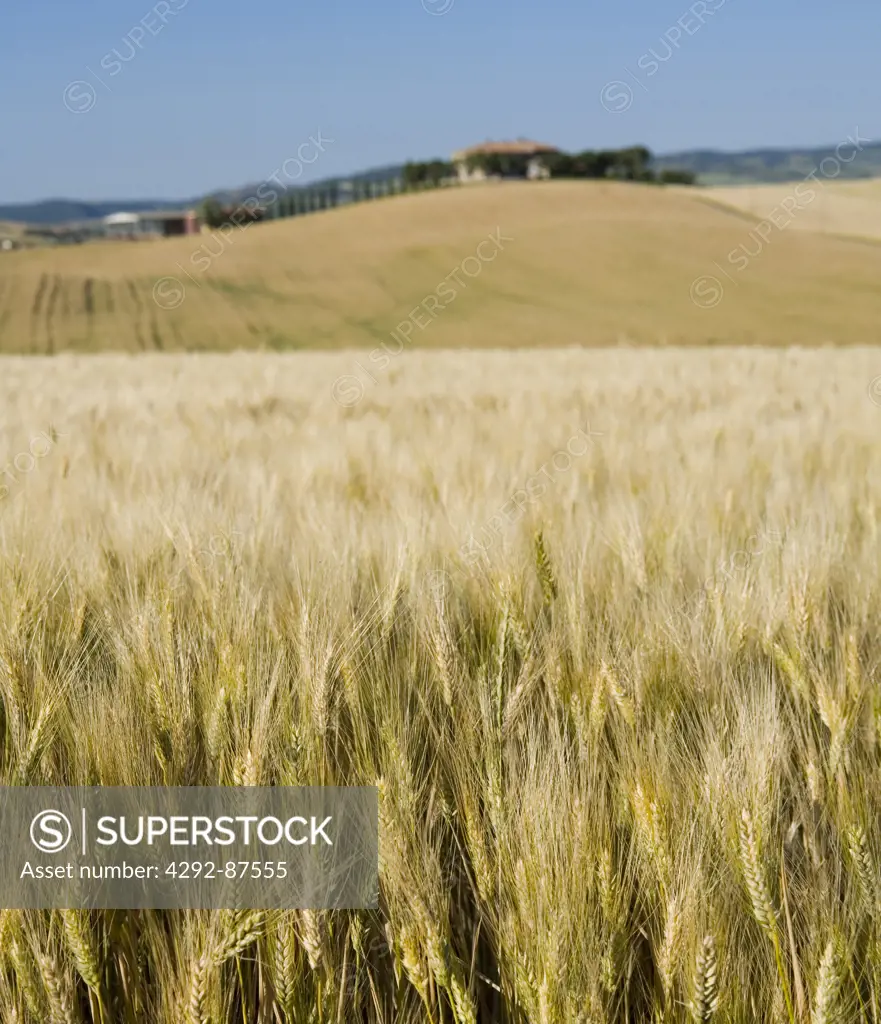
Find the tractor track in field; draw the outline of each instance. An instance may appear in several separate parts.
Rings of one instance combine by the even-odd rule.
[[[148,346],[142,330],[141,324],[144,314],[144,306],[134,281],[126,279],[126,285],[132,300],[135,312],[134,323],[134,330],[137,343],[139,347],[142,351],[146,351]]]
[[[8,300],[13,290],[11,279],[9,278],[4,279],[0,278],[0,335],[2,335],[2,330],[12,314],[12,308]]]
[[[94,299],[94,280],[88,277],[83,284],[83,298],[82,309],[87,318],[87,339],[91,340],[94,334],[94,316],[95,312]]]
[[[84,281],[83,288],[83,309],[90,321],[93,319],[95,310],[94,303],[94,279],[88,278]]]
[[[156,314],[151,310],[149,314],[151,338],[155,349],[158,351],[164,351],[164,345]]]
[[[51,355],[55,353],[55,342],[53,318],[59,297],[63,290],[62,279],[60,275],[56,274],[53,279],[52,288],[46,306],[45,326],[46,338],[46,352]]]
[[[40,352],[39,333],[39,326],[43,303],[49,280],[49,275],[42,272],[34,297],[31,309],[29,334],[30,336],[30,348],[32,352]]]
[[[61,294],[61,315],[65,322],[71,317],[71,308],[69,292],[69,282],[67,280]]]

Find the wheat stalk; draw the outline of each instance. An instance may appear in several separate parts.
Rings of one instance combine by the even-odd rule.
[[[682,917],[678,900],[674,897],[668,901],[663,939],[657,960],[657,964],[662,983],[665,1001],[665,1005],[669,1007],[672,1003],[674,982],[679,959],[682,927]]]
[[[464,980],[457,974],[453,974],[450,983],[450,996],[456,1024],[477,1024],[477,1016],[474,1003],[465,985]]]
[[[811,700],[810,685],[801,667],[779,643],[773,643],[772,650],[774,660],[779,670],[789,685],[792,692],[798,699],[809,705]]]
[[[285,1014],[286,1018],[293,1018],[296,987],[296,935],[290,915],[286,913],[275,929],[272,968],[272,975],[276,999]]]
[[[878,875],[871,852],[869,848],[867,836],[861,827],[855,825],[847,829],[845,833],[848,849],[855,872],[858,886],[867,910],[872,914],[876,911],[878,904]]]
[[[811,1016],[811,1024],[832,1024],[840,981],[837,950],[835,940],[830,940],[826,947],[818,970],[817,981]]]
[[[306,953],[309,964],[313,971],[317,970],[325,956],[323,916],[315,911],[306,909],[300,912],[300,940]]]
[[[777,934],[778,924],[778,913],[774,905],[768,888],[762,863],[762,855],[753,819],[745,809],[742,814],[740,829],[740,845],[741,865],[749,896],[754,917],[765,933],[772,938]]]
[[[104,1006],[99,955],[89,926],[87,912],[73,910],[61,910],[65,938],[78,972],[97,1000],[102,1020],[104,1015]]]
[[[13,936],[10,941],[8,947],[10,960],[13,966],[17,983],[24,997],[30,1016],[40,1021],[43,1008],[43,1001],[38,977],[34,969],[34,961],[26,954],[17,937]]]
[[[266,915],[264,910],[251,910],[246,912],[236,912],[231,920],[227,933],[222,935],[213,949],[212,958],[214,966],[220,966],[227,961],[241,955],[244,950],[262,937],[264,932]]]
[[[693,997],[689,1008],[694,1024],[708,1024],[717,1011],[719,1003],[718,976],[718,966],[714,938],[710,935],[706,935],[696,958],[692,984]]]
[[[402,926],[398,933],[397,944],[401,954],[401,962],[408,979],[419,994],[424,1003],[428,1001],[429,995],[429,973],[425,964],[422,950],[415,930],[408,926]]]
[[[227,720],[227,692],[225,686],[220,686],[217,692],[208,722],[206,733],[206,745],[209,755],[213,761],[219,762],[226,742]]]
[[[542,531],[538,531],[534,537],[534,553],[536,569],[544,600],[546,606],[550,606],[556,598],[558,593],[558,588],[551,561],[547,551]]]
[[[76,1017],[74,1011],[75,1004],[72,986],[61,965],[51,952],[47,951],[36,956],[48,1001],[49,1013],[52,1024],[76,1024]]]
[[[202,956],[194,964],[190,978],[189,991],[186,1010],[187,1016],[187,1024],[212,1024],[212,1019],[208,1008],[209,1004],[209,988],[212,978],[212,962],[210,956]]]
[[[740,845],[741,865],[752,908],[753,916],[773,944],[777,971],[786,1008],[791,1024],[795,1024],[795,1015],[779,935],[779,916],[767,885],[762,859],[762,852],[755,824],[749,812],[743,809],[740,828]]]

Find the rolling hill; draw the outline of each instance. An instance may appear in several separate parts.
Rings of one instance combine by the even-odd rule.
[[[111,213],[123,210],[134,212],[143,212],[177,206],[170,201],[154,200],[110,200],[98,202],[92,202],[58,198],[43,200],[38,202],[0,205],[0,219],[25,224],[38,225],[72,223],[101,219]]]
[[[781,149],[766,148],[745,151],[691,150],[657,156],[652,163],[656,170],[674,169],[692,171],[702,185],[719,185],[782,182],[800,180],[817,168],[824,159],[834,155],[835,145],[811,148]],[[0,219],[38,225],[95,220],[117,211],[144,212],[157,209],[193,207],[207,196],[183,199],[111,200],[90,202],[70,199],[51,199],[30,203],[0,204]],[[841,178],[852,180],[881,177],[881,143],[863,144],[862,150],[852,162],[841,166]],[[255,194],[262,183],[256,182],[235,188],[216,190],[207,194],[225,203],[239,202]],[[404,165],[396,164],[348,175],[345,180],[360,181],[382,180],[401,174]],[[329,178],[311,183],[310,187],[327,186],[341,178]]]
[[[302,349],[377,348],[408,315],[418,323],[409,344],[428,348],[698,344],[818,345],[881,342],[876,283],[881,275],[881,245],[802,231],[776,231],[744,268],[736,268],[727,256],[740,245],[756,250],[750,215],[705,203],[697,190],[592,182],[511,183],[408,195],[256,226],[229,234],[136,243],[112,242],[5,254],[0,282],[0,351],[24,353],[112,350]],[[475,256],[481,243],[499,231],[508,240],[494,258],[482,264]],[[446,281],[456,288],[429,317],[419,305]]]

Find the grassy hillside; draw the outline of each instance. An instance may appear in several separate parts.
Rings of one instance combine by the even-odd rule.
[[[228,235],[136,243],[96,243],[80,247],[8,254],[0,284],[0,351],[25,353],[97,350],[375,347],[465,262],[474,278],[459,273],[460,284],[431,319],[417,311],[426,327],[412,330],[412,346],[465,347],[718,343],[813,344],[881,341],[875,298],[881,270],[881,248],[800,232],[779,232],[743,273],[722,277],[727,253],[749,240],[750,224],[741,216],[702,201],[694,191],[597,182],[511,183],[407,196],[254,227]],[[693,283],[710,275],[724,283],[724,301],[716,309],[703,308],[692,301]],[[493,261],[479,264],[477,247],[499,229],[509,240]]]

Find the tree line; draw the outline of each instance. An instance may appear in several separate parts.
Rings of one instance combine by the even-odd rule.
[[[574,153],[558,152],[537,155],[552,178],[608,179],[630,181],[693,185],[696,180],[695,174],[687,170],[669,169],[657,171],[652,167],[653,156],[650,150],[642,145],[616,150],[586,150]],[[526,178],[533,156],[516,154],[477,153],[467,157],[466,164],[469,171],[481,170],[489,176],[516,177]],[[436,186],[457,175],[456,164],[438,159],[421,162],[408,162],[403,169],[404,182],[410,186]]]
[[[244,204],[228,205],[223,205],[215,197],[208,197],[199,205],[198,214],[202,222],[211,229],[215,229],[227,226],[240,226],[244,224],[257,222],[265,218],[265,209],[260,207],[253,208]]]
[[[586,150],[575,153],[557,152],[537,155],[552,178],[606,179],[667,184],[695,184],[696,176],[691,171],[671,169],[653,170],[653,153],[643,145],[617,150]],[[247,203],[222,205],[215,197],[206,198],[199,207],[200,219],[211,229],[256,222],[272,216],[289,216],[337,205],[339,198],[337,184],[323,188],[299,190],[268,208]],[[438,187],[446,182],[459,180],[455,163],[437,158],[429,161],[409,161],[404,165],[400,179],[383,182],[352,182],[348,201],[356,202],[407,190]],[[513,154],[476,153],[465,161],[470,172],[479,169],[489,176],[526,178],[533,156]]]

